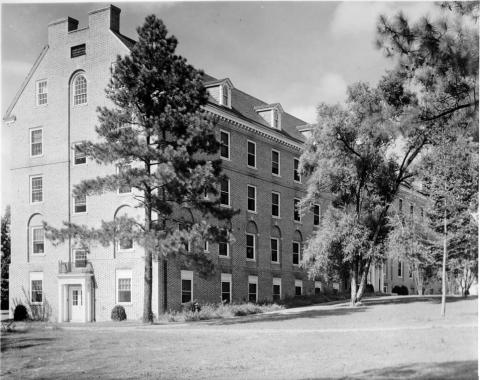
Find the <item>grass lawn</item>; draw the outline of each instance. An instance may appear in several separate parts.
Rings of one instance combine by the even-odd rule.
[[[352,309],[347,307],[335,305],[283,310],[279,313],[256,315],[234,319],[178,324],[145,326],[137,323],[97,324],[69,326],[65,323],[55,330],[37,326],[23,332],[6,333],[2,335],[1,378],[42,379],[123,379],[127,378],[184,379],[300,379],[308,378],[419,379],[477,379],[477,298],[461,299],[449,299],[446,319],[441,319],[439,300],[412,301],[400,303],[372,304]]]

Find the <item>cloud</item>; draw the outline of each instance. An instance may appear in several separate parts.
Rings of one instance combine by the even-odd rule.
[[[335,35],[340,36],[346,36],[362,34],[368,34],[373,35],[376,29],[376,25],[379,15],[384,14],[391,17],[401,11],[412,21],[416,21],[421,17],[425,16],[434,17],[442,15],[442,11],[432,2],[402,2],[398,3],[386,2],[341,2],[335,10],[330,25],[330,32]]]

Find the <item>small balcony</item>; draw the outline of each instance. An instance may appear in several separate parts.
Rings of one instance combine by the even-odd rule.
[[[78,273],[93,273],[93,268],[92,263],[86,260],[76,260],[72,262],[59,261],[59,265],[58,272],[59,274]]]

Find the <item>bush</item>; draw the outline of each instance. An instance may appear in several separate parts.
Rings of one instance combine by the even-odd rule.
[[[122,321],[127,319],[127,316],[124,307],[120,305],[116,305],[112,310],[111,315],[111,319],[115,321]]]
[[[394,286],[392,290],[392,293],[397,293],[399,295],[407,295],[409,294],[408,289],[405,285],[400,286],[396,285],[398,286]]]
[[[371,284],[367,284],[366,287],[366,293],[374,293],[374,286]]]
[[[27,309],[24,305],[20,304],[19,304],[15,307],[14,312],[14,321],[24,321],[28,319],[29,319],[29,317]]]

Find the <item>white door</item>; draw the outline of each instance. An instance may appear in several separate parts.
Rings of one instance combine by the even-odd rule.
[[[82,286],[69,286],[69,309],[70,321],[75,322],[84,322],[84,308],[82,290]]]

